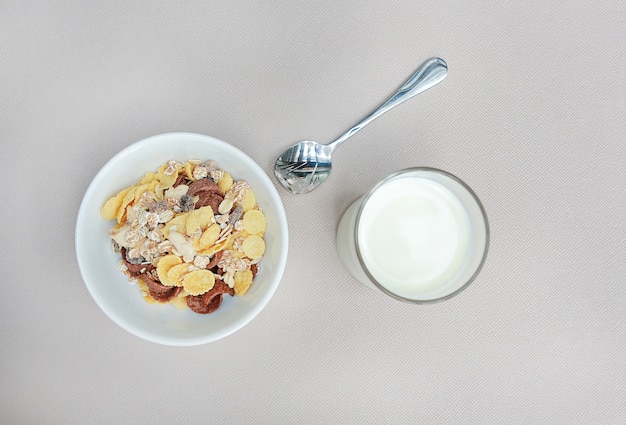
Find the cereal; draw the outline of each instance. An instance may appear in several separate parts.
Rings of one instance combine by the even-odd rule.
[[[214,215],[211,206],[206,206],[192,211],[188,214],[185,226],[186,230],[186,234],[189,236],[199,229],[204,231],[210,223]]]
[[[232,242],[231,238],[230,236],[225,239],[219,242],[217,242],[213,245],[208,248],[200,250],[197,254],[206,255],[214,255],[214,254],[227,248]]]
[[[234,287],[235,293],[239,296],[243,296],[247,292],[251,285],[253,280],[253,275],[251,269],[245,269],[247,270],[235,272],[234,277]]]
[[[224,198],[219,205],[218,210],[220,214],[225,214],[233,208],[234,202],[232,199]]]
[[[264,254],[265,250],[265,244],[264,240],[260,237],[256,235],[252,235],[243,240],[242,248],[245,255],[251,259],[255,259],[260,258]]]
[[[244,229],[249,233],[253,235],[263,233],[266,227],[266,219],[263,213],[259,210],[249,210],[244,214],[243,221]]]
[[[170,304],[179,309],[189,308],[198,313],[205,314],[216,310],[221,304],[221,295],[244,296],[253,284],[259,262],[265,251],[264,233],[266,228],[266,218],[257,203],[256,196],[246,181],[234,179],[230,173],[217,168],[215,161],[189,160],[185,162],[171,160],[164,163],[154,172],[146,172],[137,182],[106,200],[99,212],[103,219],[117,222],[109,232],[114,250],[123,256],[118,265],[119,270],[138,286],[146,302],[153,304]],[[200,302],[202,308],[192,307]]]
[[[242,200],[239,204],[242,208],[244,213],[245,212],[246,212],[253,209],[256,204],[256,197],[253,191],[249,190],[244,196]]]
[[[119,192],[114,196],[108,199],[102,207],[100,212],[103,219],[107,220],[111,220],[116,219],[119,210],[126,195],[126,194],[130,189],[130,187]]]
[[[151,172],[147,172],[144,176],[139,182],[139,184],[144,184],[153,183],[158,181],[157,174]]]
[[[209,171],[208,168],[202,165],[198,165],[193,168],[192,178],[193,180],[197,180],[205,178],[209,175]]]
[[[160,281],[163,285],[170,286],[175,286],[168,278],[168,273],[169,269],[178,264],[181,264],[182,262],[181,258],[173,254],[169,254],[160,258],[157,264],[157,274]]]
[[[134,199],[134,203],[135,203],[139,202],[142,196],[145,192],[149,190],[152,183],[147,183],[145,184],[141,184],[137,186],[136,186],[135,190]],[[156,186],[156,181],[155,184]]]
[[[182,286],[182,278],[186,273],[190,272],[190,268],[194,267],[187,263],[179,263],[169,268],[169,269],[166,273],[167,279],[171,284],[173,286]]]
[[[224,193],[224,194],[228,192],[232,186],[234,182],[232,177],[229,173],[225,172],[224,172],[221,178],[218,182],[218,186],[222,193]]]
[[[186,177],[190,180],[193,181],[196,179],[193,176],[194,165],[191,161],[187,161],[189,162],[186,162],[184,168]]]
[[[136,186],[131,186],[126,193],[121,202],[121,204],[117,212],[117,222],[121,224],[126,216],[126,208],[134,199],[134,195],[136,190]]]
[[[169,238],[169,231],[173,228],[178,231],[179,229],[185,230],[186,226],[186,221],[189,213],[184,213],[176,216],[166,223],[162,230],[162,232],[165,238]]]
[[[173,186],[177,179],[178,175],[178,164],[174,161],[168,161],[159,168],[157,172],[157,178],[160,182],[163,187],[168,188]]]
[[[170,230],[169,235],[169,239],[174,247],[174,253],[182,257],[184,262],[192,262],[197,252],[193,246],[193,242],[186,237],[181,233],[177,232],[179,231]]]
[[[221,230],[220,226],[216,223],[209,226],[202,234],[199,240],[199,248],[203,250],[209,248],[216,243],[219,237]]]
[[[195,270],[186,274],[183,279],[183,287],[185,291],[191,295],[199,295],[203,294],[213,288],[215,281],[215,276],[211,271],[207,270]]]
[[[212,261],[210,257],[201,255],[197,255],[194,259],[193,264],[196,267],[200,269],[208,269],[211,262]]]

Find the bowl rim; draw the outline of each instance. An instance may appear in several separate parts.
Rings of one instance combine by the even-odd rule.
[[[76,218],[74,243],[75,247],[75,254],[82,280],[91,297],[101,310],[117,325],[131,334],[145,340],[163,345],[176,346],[191,346],[200,345],[219,340],[239,330],[252,321],[265,307],[274,294],[280,283],[286,266],[289,239],[288,232],[288,223],[283,203],[275,186],[268,175],[258,163],[240,149],[224,141],[208,135],[190,132],[170,132],[149,136],[130,144],[111,157],[95,174],[84,193],[80,204]],[[277,221],[280,231],[280,239],[278,243],[281,248],[277,263],[271,267],[273,276],[270,280],[266,290],[244,318],[229,326],[199,337],[177,339],[165,336],[160,336],[152,332],[146,332],[114,314],[99,296],[95,290],[94,284],[87,277],[85,260],[81,254],[80,245],[83,241],[83,224],[87,214],[85,210],[89,200],[98,182],[110,173],[116,162],[137,150],[141,149],[150,144],[161,143],[165,140],[179,140],[191,138],[212,144],[228,150],[243,158],[256,168],[255,174],[262,180],[271,202],[275,207],[278,214]]]

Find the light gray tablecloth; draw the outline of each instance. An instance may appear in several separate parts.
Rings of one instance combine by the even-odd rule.
[[[404,1],[268,1],[92,2],[3,0],[0,4],[0,123],[2,194],[2,269],[0,422],[13,424],[158,423],[558,423],[625,424],[626,277],[626,3],[622,0],[459,2],[446,0]],[[270,174],[274,159],[288,144],[307,138],[324,142],[333,140],[393,92],[424,60],[434,55],[446,59],[451,70],[445,82],[390,112],[353,137],[335,153],[334,173],[320,191],[297,197],[281,191],[290,226],[290,258],[280,286],[265,310],[250,324],[229,337],[208,345],[184,348],[162,346],[136,338],[110,321],[89,296],[76,265],[73,241],[77,208],[90,181],[108,158],[135,141],[163,132],[190,131],[218,137],[245,151]],[[418,165],[441,168],[460,176],[478,193],[488,212],[492,233],[490,254],[481,275],[468,290],[451,300],[430,306],[408,305],[385,297],[355,282],[338,261],[334,241],[336,225],[345,208],[379,179],[396,170]]]

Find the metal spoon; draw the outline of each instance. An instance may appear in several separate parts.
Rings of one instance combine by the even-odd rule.
[[[440,58],[431,58],[419,67],[417,71],[386,101],[375,110],[333,142],[325,145],[312,141],[303,141],[296,144],[287,150],[277,158],[274,168],[275,175],[279,182],[290,192],[294,194],[303,194],[311,192],[323,183],[329,176],[331,169],[331,154],[340,144],[373,120],[387,111],[414,96],[432,87],[444,79],[447,73],[447,64]]]

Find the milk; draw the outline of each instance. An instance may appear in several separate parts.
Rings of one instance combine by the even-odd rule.
[[[344,215],[339,226],[337,236],[338,249],[340,256],[353,276],[370,287],[376,287],[403,299],[424,301],[442,298],[457,290],[470,280],[482,263],[487,245],[487,227],[484,212],[478,201],[462,183],[437,170],[418,169],[411,172],[404,172],[384,182],[371,193],[355,202]]]
[[[361,220],[358,236],[363,261],[372,276],[389,291],[406,298],[414,298],[420,294],[435,290],[449,282],[462,268],[468,256],[469,244],[471,233],[468,214],[462,204],[445,186],[425,178],[415,177],[406,177],[389,182],[374,193],[361,213]]]

